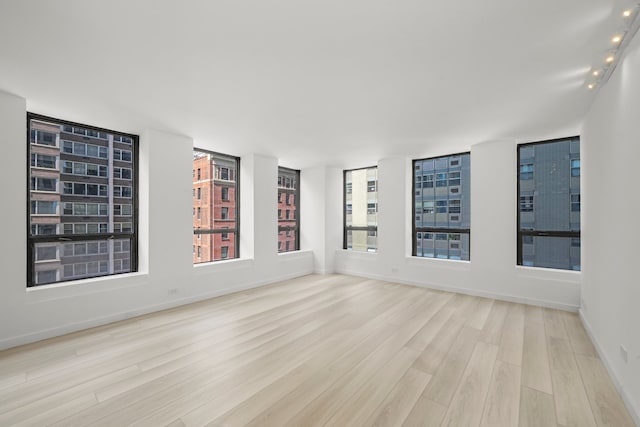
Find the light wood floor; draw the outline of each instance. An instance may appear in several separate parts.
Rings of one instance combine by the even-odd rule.
[[[112,426],[219,426],[305,426],[324,425],[347,426],[610,426],[621,427],[634,425],[576,314],[345,276],[309,276],[97,328],[6,351],[0,353],[0,425]]]

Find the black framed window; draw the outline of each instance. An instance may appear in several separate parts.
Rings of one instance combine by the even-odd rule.
[[[28,181],[27,287],[31,287],[68,281],[137,271],[138,221],[138,136],[30,113],[27,113]],[[120,173],[123,169],[127,171],[124,176]]]
[[[581,270],[580,251],[580,143],[579,136],[518,145],[518,198],[517,215],[518,231],[517,236],[518,244],[517,265],[568,270]]]
[[[347,250],[377,252],[377,224],[378,202],[378,188],[377,167],[348,170],[344,170],[344,206],[343,210],[344,222],[343,248]]]
[[[470,260],[470,153],[461,153],[447,156],[415,160],[413,162],[413,230],[412,234],[413,246],[413,256],[457,260]]]
[[[198,248],[193,258],[193,264],[239,258],[239,178],[240,158],[232,156],[194,148],[193,165],[193,170],[198,172],[193,175],[193,210],[196,214],[193,219],[193,227],[194,231],[193,244]]]
[[[299,226],[299,216],[300,190],[299,186],[300,178],[300,171],[282,167],[278,167],[278,252],[286,252],[299,250],[300,246]]]

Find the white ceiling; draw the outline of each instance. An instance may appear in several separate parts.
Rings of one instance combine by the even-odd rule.
[[[367,166],[384,156],[401,154],[417,157],[462,151],[479,142],[504,138],[530,141],[576,134],[595,94],[585,89],[587,71],[605,56],[612,33],[621,26],[620,12],[632,2],[625,0],[312,0],[0,0],[0,89],[24,97],[30,111],[135,134],[150,128],[191,136],[197,146],[237,155],[253,152],[276,156],[286,166],[299,168],[325,163],[347,167]]]

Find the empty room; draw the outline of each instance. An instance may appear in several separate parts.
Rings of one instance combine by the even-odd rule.
[[[640,339],[639,232],[630,225],[640,210],[636,159],[640,158],[640,8],[639,0],[504,0],[445,2],[406,0],[209,0],[0,0],[0,168],[3,236],[0,251],[0,426],[453,426],[640,427]]]

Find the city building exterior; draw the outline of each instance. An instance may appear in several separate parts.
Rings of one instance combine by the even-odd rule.
[[[30,202],[28,287],[51,283],[126,272],[135,271],[135,224],[136,220],[135,197],[135,137],[96,130],[92,128],[29,115],[29,146],[30,154],[29,177],[29,196]]]
[[[417,160],[413,161],[414,169],[414,233],[413,256],[459,260],[470,260],[470,153],[463,153],[449,156]]]
[[[234,157],[203,151],[197,149],[194,153],[193,166],[193,225],[194,229],[193,244],[193,264],[236,258],[238,257],[238,236],[237,221],[238,215],[237,181],[239,160]]]
[[[551,141],[519,145],[518,150],[519,177],[518,182],[518,213],[519,227],[518,238],[519,244],[518,265],[573,270],[581,270],[580,251],[580,144],[579,137]]]
[[[299,213],[298,209],[299,203],[299,180],[300,172],[296,170],[279,167],[278,172],[278,252],[287,252],[294,251],[299,249]]]
[[[377,174],[377,167],[344,171],[344,193],[345,197],[344,218],[344,249],[358,251],[377,252],[378,183]]]

